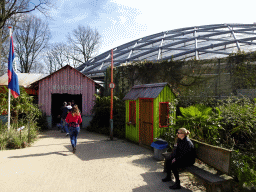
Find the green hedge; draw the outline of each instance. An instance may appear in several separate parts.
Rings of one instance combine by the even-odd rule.
[[[101,97],[97,95],[95,95],[96,97],[95,104],[93,108],[93,113],[94,115],[92,120],[87,130],[107,135],[110,135],[110,96],[106,97]],[[114,95],[113,102],[113,133],[114,137],[123,138],[125,138],[125,104],[122,100],[115,96]]]

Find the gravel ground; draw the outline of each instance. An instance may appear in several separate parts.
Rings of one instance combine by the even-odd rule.
[[[41,133],[38,140],[30,147],[16,150],[6,150],[0,152],[0,191],[3,192],[62,192],[108,192],[158,192],[171,191],[168,186],[172,185],[173,182],[164,183],[160,180],[166,176],[163,172],[163,161],[156,161],[153,157],[153,151],[139,146],[139,145],[120,139],[109,140],[107,136],[89,132],[82,130],[78,137],[77,152],[73,155],[69,137],[65,137],[65,134],[55,130],[51,130],[46,132]],[[186,172],[180,174],[182,189],[175,191],[186,192],[200,192],[205,191],[204,187],[194,180],[193,176]]]

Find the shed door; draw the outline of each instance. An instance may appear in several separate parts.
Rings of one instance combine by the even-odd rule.
[[[140,114],[139,135],[139,139],[141,144],[147,145],[151,145],[151,144],[153,141],[153,99],[141,99],[139,100],[140,104]]]
[[[63,106],[63,102],[65,101],[67,102],[71,102],[73,99],[75,102],[76,105],[77,103],[79,110],[83,111],[82,110],[82,96],[81,94],[77,95],[65,94],[52,94],[51,96],[52,101],[51,106],[52,124],[54,124],[51,126],[55,126],[55,125],[60,122],[60,118],[57,117],[60,115],[61,115],[61,107]]]

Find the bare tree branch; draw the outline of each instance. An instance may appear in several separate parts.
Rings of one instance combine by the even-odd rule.
[[[82,59],[81,55],[77,55],[79,54],[75,53],[74,49],[65,43],[55,43],[48,47],[48,48],[47,52],[46,52],[44,61],[50,73],[52,73],[56,71],[62,67],[66,65],[69,65],[75,68],[79,66],[83,59]],[[76,58],[78,58],[80,57],[80,59],[77,62]],[[78,56],[74,59],[73,56],[76,55]]]
[[[89,27],[90,26],[85,27],[81,25],[80,25],[75,29],[73,30],[71,34],[69,33],[67,37],[69,43],[73,50],[73,52],[71,56],[73,60],[74,60],[82,64],[90,59],[95,54],[96,54],[100,46],[100,42],[101,38],[97,30],[96,29],[94,30]],[[81,57],[82,55],[82,59]]]
[[[5,25],[7,20],[9,19],[15,15],[23,13],[27,13],[37,10],[44,14],[45,15],[47,15],[47,10],[48,12],[50,8],[53,7],[53,0],[38,0],[38,2],[36,4],[31,1],[33,0],[1,0],[0,3],[1,8],[0,17],[0,28],[3,28]]]
[[[36,65],[41,62],[38,61],[39,57],[43,50],[47,47],[49,39],[50,39],[50,31],[48,25],[48,23],[34,16],[27,16],[24,22],[23,22],[19,24],[19,29],[15,30],[14,35],[15,40],[16,44],[15,49],[16,54],[19,60],[19,64],[20,68],[18,70],[23,73],[29,73],[33,68],[36,69]]]
[[[8,55],[10,43],[9,38],[9,30],[7,26],[12,26],[12,27],[14,31],[17,27],[17,23],[21,22],[24,17],[24,14],[18,14],[12,17],[8,20],[7,19],[6,25],[2,28],[0,28],[0,76],[7,72]]]

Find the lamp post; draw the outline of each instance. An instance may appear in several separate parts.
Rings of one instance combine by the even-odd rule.
[[[111,94],[110,109],[110,140],[113,140],[113,89],[115,88],[115,84],[113,82],[113,48],[111,51],[111,84],[110,82],[109,87],[111,90]]]

